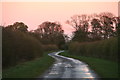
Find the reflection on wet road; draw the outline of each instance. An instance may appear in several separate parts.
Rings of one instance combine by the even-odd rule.
[[[54,66],[51,66],[49,70],[42,75],[42,78],[92,78],[90,79],[86,79],[89,80],[96,80],[97,76],[94,72],[95,71],[90,70],[87,64],[84,63],[80,61],[75,59],[62,56],[58,55],[60,53],[64,51],[61,51],[57,52],[51,53],[48,55],[56,59],[56,62],[52,65]]]

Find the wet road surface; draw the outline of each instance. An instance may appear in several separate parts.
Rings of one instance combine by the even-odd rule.
[[[93,70],[90,69],[87,64],[78,60],[72,58],[66,57],[59,55],[58,54],[64,51],[60,51],[58,52],[54,52],[49,54],[49,56],[53,57],[53,59],[54,57],[56,61],[55,62],[49,69],[49,70],[44,73],[40,78],[44,78],[44,80],[48,79],[49,77],[49,79],[56,78],[74,78],[74,80],[78,78],[78,79],[83,78],[85,79],[83,80],[99,80],[97,79],[98,77]]]

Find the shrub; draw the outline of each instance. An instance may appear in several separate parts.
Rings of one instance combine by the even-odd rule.
[[[43,52],[43,50],[41,44],[38,40],[26,33],[19,31],[13,31],[9,29],[3,29],[3,33],[2,31],[3,37],[2,39],[3,43],[3,53],[2,57],[3,61],[3,68],[9,67],[17,64],[23,61],[31,60],[37,57],[38,57],[42,56]]]
[[[100,41],[90,42],[79,43],[77,42],[72,42],[69,47],[69,51],[71,55],[72,54],[82,56],[87,56],[101,58],[110,60],[117,61],[118,57],[117,59],[118,53],[118,39],[116,38],[111,38],[109,39]]]

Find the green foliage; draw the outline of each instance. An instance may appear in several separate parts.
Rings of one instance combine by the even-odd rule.
[[[89,57],[81,56],[77,56],[69,54],[67,51],[59,54],[61,55],[73,58],[77,59],[86,63],[91,67],[89,68],[91,68],[97,73],[99,77],[104,78],[118,78],[119,74],[118,73],[118,63],[111,61],[97,58]]]
[[[42,56],[43,52],[43,50],[40,42],[36,39],[28,34],[17,30],[18,31],[14,31],[10,29],[4,28],[3,29],[3,34],[2,32],[3,36],[2,40],[3,42],[3,53],[2,57],[3,61],[3,68],[9,67],[25,61],[34,59],[34,58]]]
[[[111,38],[109,39],[100,41],[90,42],[86,42],[82,43],[74,42],[70,44],[69,48],[69,52],[72,54],[81,56],[81,55],[85,56],[89,56],[94,57],[106,59],[116,61],[118,60],[118,56],[117,58],[118,54],[118,39],[116,38]]]

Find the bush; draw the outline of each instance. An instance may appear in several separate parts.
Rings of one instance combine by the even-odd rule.
[[[2,39],[3,43],[3,53],[2,57],[3,61],[3,68],[9,67],[17,64],[21,62],[34,59],[34,58],[42,56],[43,52],[43,50],[41,44],[38,40],[26,33],[19,31],[13,31],[9,29],[4,29],[3,27],[3,33],[2,31],[3,37]]]
[[[71,43],[69,47],[69,52],[72,54],[82,56],[87,56],[101,58],[110,60],[117,61],[118,57],[117,59],[118,53],[118,39],[116,38],[111,38],[109,39],[100,41],[90,42],[81,43],[75,42]]]

